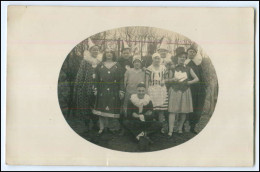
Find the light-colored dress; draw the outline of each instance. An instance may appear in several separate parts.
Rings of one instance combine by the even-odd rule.
[[[190,87],[186,82],[189,80],[191,80],[190,68],[185,66],[182,66],[178,65],[173,71],[173,77],[180,79],[180,80],[184,82],[180,83],[176,83],[178,82],[172,83],[172,84],[169,90],[169,112],[174,113],[189,113],[193,112],[192,96],[191,93]]]
[[[148,93],[152,101],[154,108],[154,110],[167,110],[168,108],[168,98],[167,89],[165,85],[161,85],[162,82],[164,82],[165,77],[167,73],[167,70],[165,66],[161,64],[158,70],[155,69],[153,65],[152,65],[147,68],[146,73],[149,76],[149,80]]]
[[[135,68],[131,68],[127,70],[125,74],[125,82],[126,90],[124,102],[124,110],[126,114],[128,102],[132,94],[136,94],[137,92],[137,85],[141,82],[145,82],[145,73],[142,69],[138,70],[134,69]]]

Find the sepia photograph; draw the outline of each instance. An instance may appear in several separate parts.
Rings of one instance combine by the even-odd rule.
[[[142,167],[182,168],[196,170],[196,168],[253,167],[257,160],[257,112],[255,108],[255,88],[257,82],[255,78],[255,32],[255,11],[252,7],[242,8],[231,7],[226,8],[158,6],[150,7],[142,7],[104,6],[51,5],[46,6],[28,5],[8,5],[7,11],[6,56],[6,74],[6,117],[1,119],[7,123],[2,128],[4,165],[10,169],[35,166],[52,170],[61,165],[65,170],[76,167],[85,170],[85,168]]]
[[[216,72],[210,58],[199,45],[181,34],[159,28],[138,26],[119,28],[98,33],[84,40],[73,48],[64,61],[58,79],[58,97],[61,110],[69,126],[80,136],[92,143],[110,149],[129,152],[141,152],[162,150],[179,145],[195,137],[207,124],[213,114],[216,105],[218,94],[218,82]]]

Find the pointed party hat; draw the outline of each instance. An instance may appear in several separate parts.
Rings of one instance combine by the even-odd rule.
[[[89,51],[92,47],[96,46],[89,37],[88,42],[88,49]]]
[[[140,49],[138,44],[136,44],[133,48],[133,54],[135,55],[139,55],[140,53]]]
[[[168,43],[165,37],[163,37],[160,42],[160,44],[157,49],[157,50],[164,49],[162,50],[167,50],[168,52]]]
[[[128,46],[127,42],[124,40],[123,39],[122,50],[126,49],[130,49],[129,44]]]

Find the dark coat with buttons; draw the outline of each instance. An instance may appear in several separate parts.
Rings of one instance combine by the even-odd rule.
[[[124,91],[124,78],[123,69],[118,62],[109,69],[105,66],[103,62],[97,66],[96,71],[96,80],[97,96],[96,101],[95,110],[102,113],[101,116],[106,116],[106,114],[114,115],[118,115],[120,112],[121,101],[119,97],[119,91]]]

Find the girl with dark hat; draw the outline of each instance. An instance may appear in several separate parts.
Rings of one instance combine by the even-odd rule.
[[[178,128],[178,133],[182,133],[183,124],[184,124],[186,118],[186,114],[189,113],[193,112],[192,96],[191,94],[190,85],[191,85],[199,81],[198,77],[196,75],[193,70],[185,65],[185,61],[187,58],[187,53],[186,53],[184,48],[183,47],[179,47],[174,58],[175,59],[177,60],[177,64],[174,69],[171,70],[170,73],[169,79],[165,80],[170,84],[169,95],[169,104],[168,108],[169,114],[169,131],[168,136],[171,137],[173,132],[175,118],[176,114],[180,114],[180,122]]]

